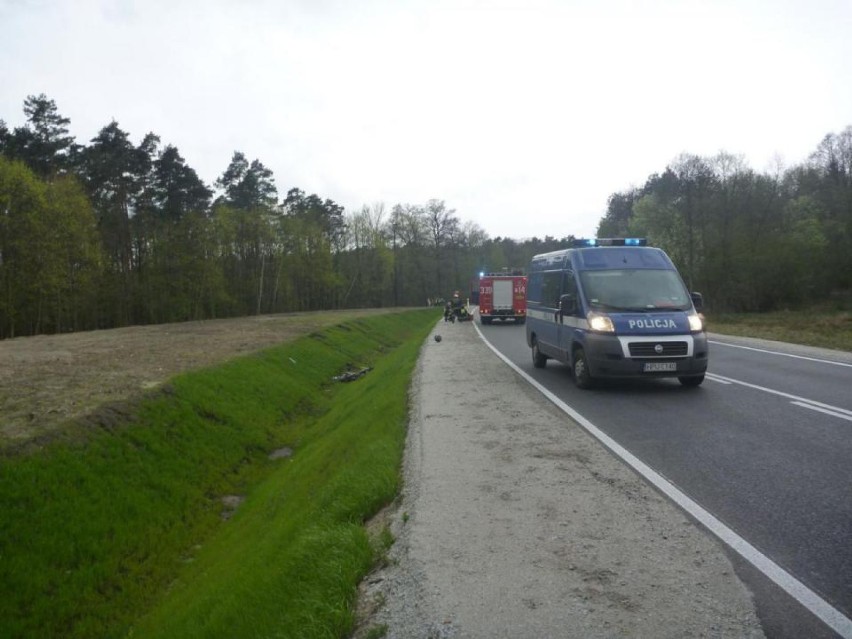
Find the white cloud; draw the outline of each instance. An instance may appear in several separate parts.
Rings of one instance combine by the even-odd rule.
[[[67,0],[56,2],[8,2],[0,6],[0,19],[9,35],[0,42],[0,116],[14,127],[22,122],[21,106],[26,95],[43,92],[56,101],[79,141],[86,142],[114,117],[135,141],[151,130],[176,147],[209,184],[221,174],[236,149],[272,168],[282,195],[293,186],[334,199],[352,210],[376,201],[419,203],[438,197],[493,236],[592,234],[611,193],[639,184],[682,152],[712,155],[722,149],[745,156],[754,169],[763,170],[778,153],[790,163],[801,162],[825,134],[852,124],[852,44],[852,6],[841,0],[607,2],[580,0],[523,2],[425,1],[232,2]]]

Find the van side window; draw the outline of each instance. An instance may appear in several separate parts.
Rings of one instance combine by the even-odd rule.
[[[571,294],[577,305],[578,290],[573,271],[565,271],[564,276],[562,290],[562,294],[564,295]]]
[[[533,273],[528,277],[527,294],[527,299],[531,301],[541,301],[542,275],[539,271],[539,273]]]
[[[556,308],[559,304],[559,299],[562,292],[562,271],[543,272],[541,296],[541,303],[546,306]]]
[[[563,294],[569,294],[577,296],[577,287],[573,271],[566,271],[563,284]]]

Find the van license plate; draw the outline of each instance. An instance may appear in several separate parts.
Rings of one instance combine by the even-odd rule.
[[[677,366],[676,362],[648,362],[644,364],[644,372],[673,372],[677,370]]]

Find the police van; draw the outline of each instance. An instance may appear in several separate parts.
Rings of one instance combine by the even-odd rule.
[[[692,387],[703,383],[708,361],[708,343],[701,315],[703,300],[700,293],[690,293],[669,257],[661,249],[648,246],[644,238],[575,240],[571,248],[538,255],[532,259],[528,273],[526,337],[535,367],[543,368],[551,358],[570,365],[577,387],[591,388],[597,379],[676,377],[682,385]]]

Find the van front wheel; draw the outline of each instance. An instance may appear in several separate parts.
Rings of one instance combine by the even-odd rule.
[[[545,368],[546,366],[547,356],[541,353],[538,346],[537,341],[534,341],[532,347],[532,356],[533,364],[535,368]]]
[[[572,370],[575,384],[579,389],[589,389],[593,387],[594,381],[590,374],[587,360],[583,349],[578,347],[574,353]]]

